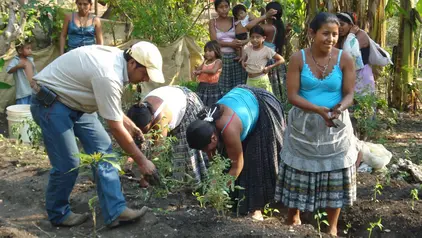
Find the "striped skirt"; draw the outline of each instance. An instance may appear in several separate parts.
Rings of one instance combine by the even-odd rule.
[[[272,68],[268,74],[271,84],[273,93],[283,104],[287,103],[287,99],[286,78],[286,73],[287,69],[285,64],[283,64],[277,67],[273,68]]]
[[[221,91],[223,95],[225,94],[238,85],[247,83],[246,82],[247,76],[248,76],[246,71],[245,71],[240,63],[233,58],[237,57],[235,53],[224,53],[222,59],[222,64],[223,62],[222,71],[219,80],[219,86]]]
[[[347,206],[352,206],[354,201],[356,201],[356,169],[355,164],[348,168],[326,172],[318,172],[320,173],[300,171],[285,164],[281,160],[280,165],[278,179],[275,195],[275,200],[282,203],[289,208],[296,208],[302,211],[308,211],[312,212],[321,208],[341,208]]]
[[[286,206],[290,208],[296,208],[302,211],[314,211],[320,208],[340,208],[344,206],[351,206],[356,199],[356,170],[355,165],[360,145],[357,139],[354,135],[348,111],[343,111],[339,118],[344,123],[336,128],[332,127],[327,127],[323,118],[318,114],[304,111],[294,106],[289,112],[288,125],[284,136],[286,139],[284,145],[283,150],[280,154],[280,165],[275,196],[275,200],[281,202]]]
[[[184,87],[178,87],[183,90],[187,98],[187,105],[185,114],[181,121],[180,125],[179,125],[170,132],[170,135],[177,137],[177,141],[173,147],[173,178],[179,180],[184,180],[187,174],[196,180],[196,183],[199,183],[206,178],[208,159],[205,153],[189,148],[186,138],[186,131],[191,122],[196,121],[198,112],[204,107],[200,99],[195,93]]]
[[[199,83],[198,87],[196,91],[197,94],[202,101],[204,105],[210,107],[218,101],[222,96],[221,90],[220,89],[218,83],[212,83],[214,84],[200,82],[202,83]]]
[[[268,203],[273,200],[275,191],[278,168],[279,154],[283,146],[283,133],[285,128],[285,124],[283,108],[281,104],[272,93],[260,88],[255,88],[244,85],[238,87],[241,87],[250,90],[258,100],[259,106],[259,118],[253,130],[242,143],[244,160],[244,165],[241,173],[237,179],[235,184],[244,188],[244,190],[236,190],[231,195],[234,200],[235,208],[237,203],[236,198],[240,199],[245,198],[240,202],[239,213],[244,214],[257,210],[261,210]]]

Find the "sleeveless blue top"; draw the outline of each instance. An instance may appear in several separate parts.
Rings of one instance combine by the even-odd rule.
[[[331,73],[323,79],[319,79],[314,76],[306,61],[305,53],[303,49],[301,51],[304,64],[301,73],[300,86],[299,95],[306,99],[308,101],[316,105],[325,107],[332,108],[339,103],[342,99],[342,88],[343,74],[340,68],[340,61],[342,50],[340,50],[338,57],[337,63],[334,67]]]
[[[83,27],[79,27],[75,24],[74,19],[74,13],[72,13],[72,19],[69,23],[68,28],[68,48],[67,50],[69,51],[76,48],[87,45],[91,45],[95,44],[95,27],[93,23],[95,18],[96,17],[92,18],[92,24],[89,26]]]
[[[242,88],[234,88],[222,97],[217,103],[224,105],[228,107],[233,110],[240,119],[242,123],[241,141],[243,141],[254,128],[258,119],[259,115],[259,106],[258,101],[252,92],[246,89]]]

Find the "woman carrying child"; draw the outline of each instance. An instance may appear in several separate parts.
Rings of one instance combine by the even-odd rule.
[[[272,88],[268,75],[269,71],[274,68],[284,63],[284,59],[272,49],[264,45],[265,37],[264,29],[258,25],[252,28],[250,32],[250,43],[252,44],[246,46],[243,51],[242,61],[242,65],[246,70],[248,74],[247,85],[254,87],[262,88],[268,91],[273,93]],[[268,61],[273,59],[274,63],[267,66]]]
[[[196,92],[199,97],[206,106],[210,106],[216,103],[221,97],[221,92],[218,85],[218,81],[220,76],[222,67],[221,54],[221,50],[219,45],[217,41],[210,41],[205,44],[204,49],[204,56],[205,60],[201,66],[195,71],[193,73],[197,78],[199,84]]]
[[[230,5],[230,0],[215,0],[214,3],[218,17],[209,21],[209,31],[211,40],[215,40],[221,45],[222,59],[222,70],[219,81],[219,86],[223,95],[239,84],[245,84],[247,78],[247,74],[240,63],[235,60],[236,56],[235,49],[243,47],[246,43],[235,38],[236,33],[235,30],[234,17],[229,17]],[[263,20],[261,17],[254,20],[257,23]]]

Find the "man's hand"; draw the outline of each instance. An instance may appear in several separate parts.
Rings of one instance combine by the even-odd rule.
[[[144,142],[145,140],[143,133],[127,116],[124,116],[124,121],[123,119],[124,125],[124,126],[126,129],[135,140],[140,142]]]
[[[269,73],[270,69],[269,67],[264,67],[263,71],[262,72],[262,73],[267,74]]]
[[[141,165],[138,166],[140,171],[142,175],[151,175],[156,171],[156,167],[155,166],[151,161],[146,159],[147,160],[143,160]]]

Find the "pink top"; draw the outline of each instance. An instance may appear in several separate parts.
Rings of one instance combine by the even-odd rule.
[[[233,24],[231,28],[228,31],[224,32],[218,29],[216,19],[214,19],[214,25],[216,30],[217,40],[225,42],[232,42],[235,38],[235,32],[234,21],[233,19]],[[221,52],[224,53],[232,53],[236,51],[233,48],[229,47],[221,47]]]
[[[199,82],[214,84],[214,83],[218,83],[219,78],[221,71],[221,69],[219,69],[215,74],[201,73],[197,78]],[[211,70],[213,69],[215,64],[219,59],[217,59],[212,63],[207,65],[206,63],[203,64],[202,69],[203,70]]]

